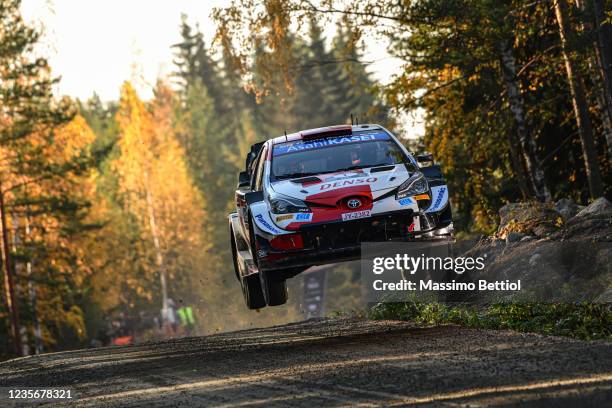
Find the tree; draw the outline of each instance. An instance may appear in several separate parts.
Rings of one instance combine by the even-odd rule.
[[[205,231],[202,225],[206,218],[204,200],[193,184],[184,157],[184,152],[177,140],[173,128],[174,96],[167,86],[159,83],[155,91],[156,97],[149,111],[128,82],[123,85],[117,117],[120,133],[118,144],[121,153],[114,162],[113,167],[119,176],[119,192],[124,198],[125,210],[133,214],[140,227],[143,242],[148,242],[153,254],[154,272],[159,276],[162,310],[166,313],[168,306],[168,293],[172,292],[188,296],[195,291],[202,260],[193,254],[205,252],[207,248]],[[170,176],[173,182],[167,182]]]
[[[371,77],[367,70],[363,55],[365,46],[362,40],[362,33],[350,19],[344,17],[337,22],[335,39],[333,39],[331,52],[325,64],[321,64],[321,69],[328,74],[325,78],[326,86],[330,88],[329,92],[333,114],[336,118],[333,123],[344,123],[348,121],[351,114],[362,123],[377,123],[393,130],[396,124],[391,114],[390,108],[384,98],[379,85]]]
[[[174,63],[177,68],[175,75],[179,80],[179,84],[185,95],[189,90],[190,86],[200,81],[207,90],[210,98],[214,101],[213,106],[216,113],[223,115],[229,108],[226,98],[225,87],[225,83],[220,74],[220,69],[217,63],[210,54],[205,44],[203,34],[198,30],[194,31],[187,21],[187,17],[183,15],[180,29],[182,41],[172,46],[175,51],[175,56]]]
[[[590,19],[590,11],[585,2],[581,0],[576,0],[576,6],[579,11],[578,26],[581,31],[581,35],[587,39],[585,46],[591,45],[593,49],[585,53],[588,68],[586,76],[590,79],[593,89],[594,98],[596,103],[601,123],[601,127],[606,139],[608,146],[608,161],[612,163],[612,126],[612,101],[611,94],[607,91],[606,78],[606,74],[603,68],[601,54],[601,50],[594,31],[598,24],[597,19]],[[598,85],[603,81],[603,86]]]
[[[599,92],[604,96],[599,98],[600,109],[606,132],[606,139],[608,151],[608,161],[612,164],[612,28],[609,21],[606,21],[604,3],[602,0],[592,0],[592,10],[594,15],[593,24],[593,30],[596,34],[594,47],[597,63],[603,82],[603,86],[598,86]],[[584,8],[584,3],[580,2],[582,8]]]
[[[559,28],[559,34],[561,41],[562,54],[564,59],[568,82],[572,97],[572,101],[578,129],[582,146],[586,172],[589,185],[590,194],[593,199],[603,195],[603,186],[599,166],[596,155],[592,126],[588,111],[588,106],[585,95],[583,82],[580,74],[576,68],[571,55],[571,50],[569,44],[572,40],[573,33],[568,18],[568,8],[566,0],[556,0],[554,4],[555,12]]]
[[[20,305],[16,288],[20,283],[15,281],[12,241],[10,234],[13,215],[34,201],[41,207],[57,203],[58,195],[23,198],[25,193],[44,182],[61,180],[69,173],[79,170],[83,163],[67,161],[53,162],[46,154],[53,145],[54,128],[68,122],[75,112],[68,100],[56,101],[53,96],[52,88],[56,81],[50,74],[50,70],[46,60],[32,55],[33,48],[39,39],[40,34],[25,24],[19,10],[20,0],[1,0],[0,5],[0,137],[0,216],[2,220],[3,264],[5,302],[10,313],[14,344],[18,355],[22,353],[19,316]],[[59,212],[66,207],[58,206]]]
[[[517,76],[516,60],[512,46],[512,41],[508,39],[502,39],[500,42],[500,53],[501,69],[505,84],[505,88],[511,111],[515,121],[517,138],[524,155],[524,162],[530,177],[531,189],[526,188],[524,173],[520,162],[514,158],[516,149],[514,137],[510,137],[510,146],[514,167],[524,199],[530,196],[529,191],[535,192],[536,197],[541,201],[551,201],[551,195],[546,183],[543,171],[536,154],[536,145],[529,128],[525,112],[525,103],[521,93]]]

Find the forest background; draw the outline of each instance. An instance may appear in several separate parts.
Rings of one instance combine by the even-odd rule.
[[[246,312],[231,267],[226,215],[231,211],[234,187],[250,144],[284,133],[332,124],[350,123],[351,113],[362,123],[379,123],[401,136],[412,152],[430,151],[442,165],[450,186],[456,228],[464,234],[490,233],[497,227],[497,210],[508,201],[531,200],[550,203],[565,196],[583,204],[609,194],[612,153],[612,67],[611,2],[600,0],[430,0],[391,2],[372,0],[358,2],[286,0],[236,0],[213,12],[217,35],[209,39],[185,17],[178,28],[182,40],[174,46],[174,74],[158,79],[151,99],[143,100],[128,80],[121,87],[119,101],[103,102],[95,95],[84,101],[53,94],[58,75],[35,50],[42,32],[24,22],[18,0],[0,0],[0,204],[3,302],[0,308],[0,354],[7,356],[88,346],[119,315],[157,315],[161,305],[160,274],[167,276],[168,292],[175,302],[195,307],[199,334],[277,323],[300,317],[297,308],[274,308],[261,313]],[[384,86],[371,78],[363,55],[365,34],[387,39],[390,54],[404,61],[401,72]],[[398,118],[419,108],[424,112],[425,136],[414,139]],[[336,276],[338,293],[359,289],[355,276],[349,272]]]

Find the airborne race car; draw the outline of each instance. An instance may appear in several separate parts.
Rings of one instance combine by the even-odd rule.
[[[433,164],[432,155],[413,156],[389,131],[378,125],[343,125],[313,129],[279,137],[253,145],[246,159],[246,170],[240,173],[235,198],[237,212],[228,216],[235,274],[241,284],[246,304],[251,309],[283,304],[287,301],[286,280],[312,266],[359,259],[361,242],[398,241],[447,238],[453,235],[452,218],[447,187],[438,166]]]

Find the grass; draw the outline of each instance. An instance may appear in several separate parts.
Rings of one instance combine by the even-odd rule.
[[[468,327],[486,329],[508,329],[523,332],[532,332],[551,335],[558,335],[587,340],[612,338],[612,317],[610,311],[610,305],[590,303],[498,303],[483,307],[464,305],[449,305],[438,303],[428,303],[416,301],[410,301],[401,303],[378,303],[368,311],[367,316],[372,319],[393,319],[406,320],[425,325],[456,324]]]

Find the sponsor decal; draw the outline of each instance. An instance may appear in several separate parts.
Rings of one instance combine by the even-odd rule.
[[[367,218],[371,216],[371,210],[362,210],[364,211],[359,211],[348,213],[343,213],[342,216],[342,220],[345,221],[364,218]]]
[[[292,214],[285,214],[287,215],[282,215],[278,216],[275,218],[275,222],[280,222],[286,220],[293,219],[294,217],[294,215]]]
[[[418,200],[428,200],[430,198],[428,194],[422,194],[414,196],[415,199]]]
[[[414,202],[411,198],[407,197],[398,201],[398,203],[402,206],[410,205],[414,203]]]
[[[324,180],[326,182],[330,182],[338,180],[340,180],[348,178],[356,178],[363,177],[364,173],[362,169],[357,169],[349,173],[343,173],[334,175],[329,177]]]
[[[297,141],[275,145],[273,149],[273,156],[276,156],[308,150],[317,149],[338,145],[353,143],[381,140],[389,140],[389,135],[384,132],[375,132],[377,133],[355,134],[351,136],[323,138],[311,141]]]
[[[368,183],[373,183],[377,181],[377,177],[369,177],[367,178],[358,178],[339,181],[332,183],[325,183],[320,186],[320,190],[325,190],[331,188],[335,188]]]
[[[274,227],[264,219],[263,215],[259,214],[254,217],[261,223],[261,224],[269,230],[274,233],[280,233],[280,231]]]
[[[442,200],[446,191],[446,187],[441,187],[439,190],[438,195],[434,203],[430,208],[429,211],[434,211],[438,210],[442,202]]]
[[[299,213],[301,214],[296,214],[295,220],[301,222],[310,222],[312,219],[313,214],[311,213]]]

